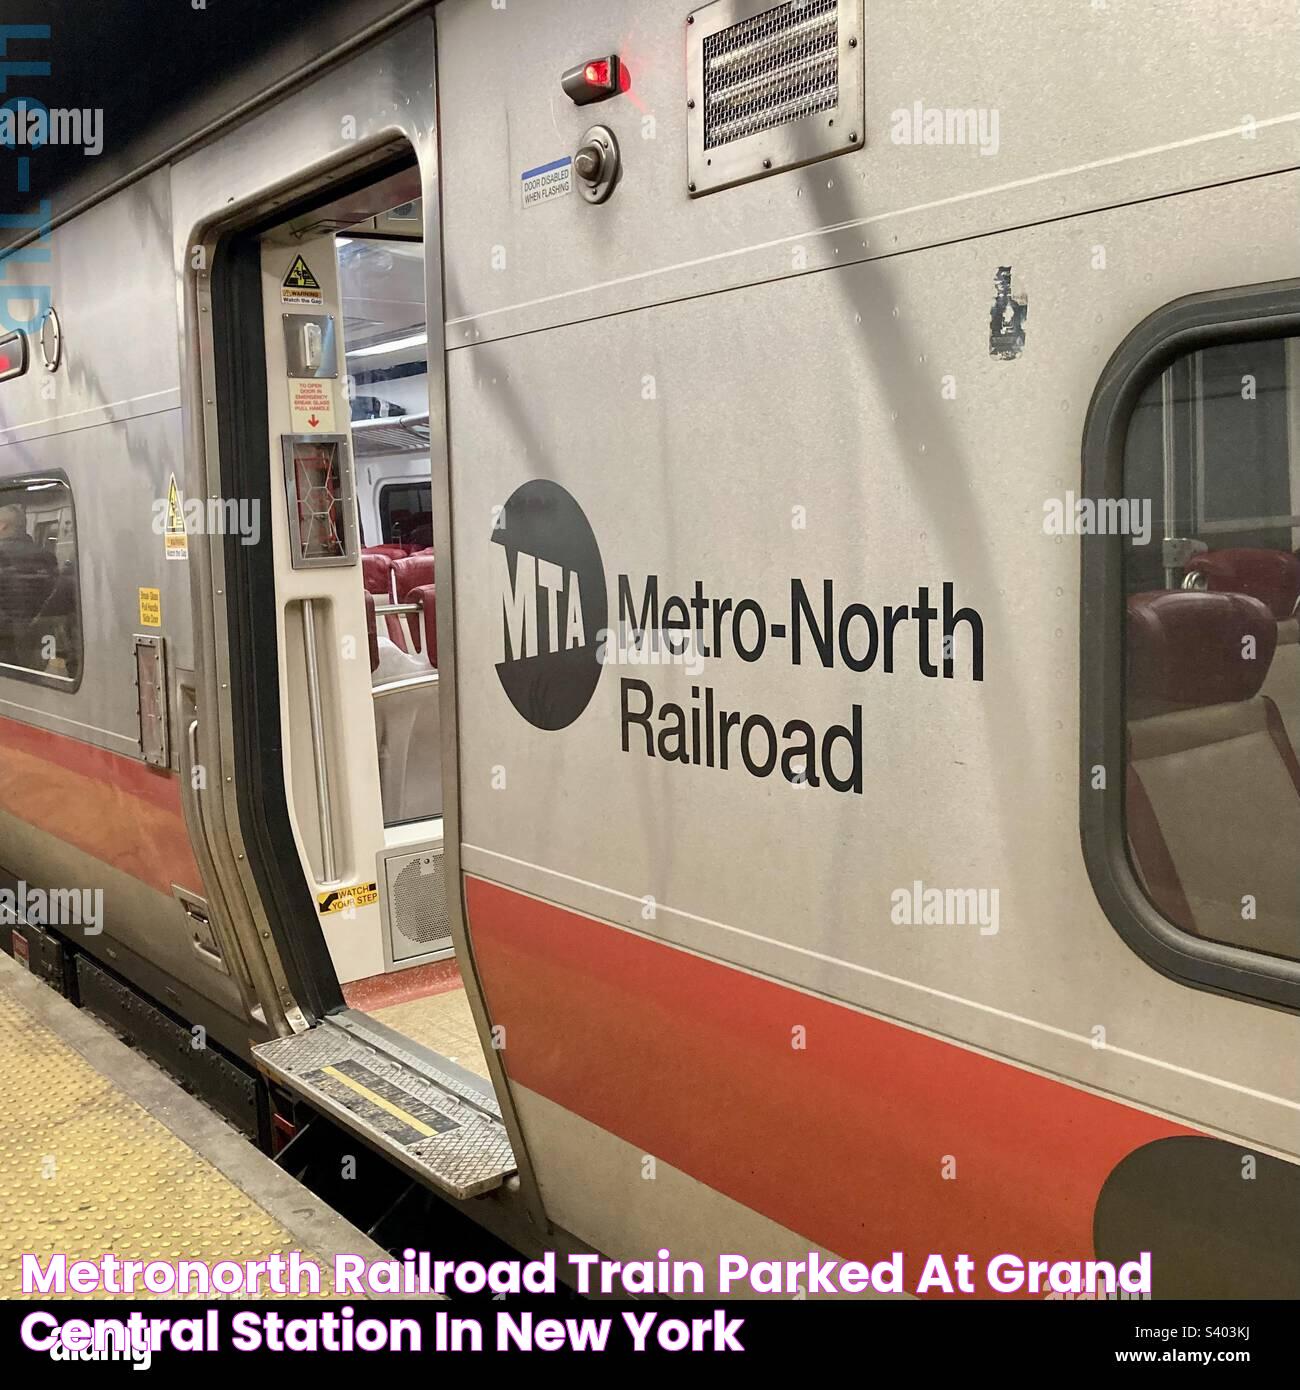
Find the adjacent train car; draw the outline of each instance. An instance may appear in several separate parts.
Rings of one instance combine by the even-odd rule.
[[[193,1080],[269,1136],[301,1106],[326,1115],[514,1243],[635,1257],[903,1256],[917,1273],[928,1252],[1118,1261],[1151,1250],[1156,1296],[1300,1295],[1300,875],[1300,559],[1300,312],[1293,6],[1034,4],[720,0],[708,4],[450,0],[399,7],[46,227],[15,233],[0,271],[9,323],[0,378],[0,862],[14,899],[13,947],[83,1000],[172,1042]]]

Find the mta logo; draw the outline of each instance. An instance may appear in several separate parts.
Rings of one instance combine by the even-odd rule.
[[[491,587],[496,637],[496,670],[503,689],[518,712],[538,729],[555,730],[569,726],[584,711],[594,692],[601,672],[600,640],[607,623],[607,595],[604,568],[592,528],[578,503],[563,487],[546,479],[521,485],[510,497],[492,534],[494,582]]]
[[[515,555],[514,575],[510,575],[510,555],[503,545],[496,550],[497,589],[501,596],[503,618],[497,662],[531,659],[541,652],[553,653],[587,646],[586,629],[583,616],[580,574],[575,570],[567,570],[553,562],[518,550]]]

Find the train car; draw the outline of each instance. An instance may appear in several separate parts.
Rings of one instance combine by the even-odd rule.
[[[612,1256],[903,1258],[916,1273],[930,1252],[1122,1261],[1150,1250],[1156,1296],[1300,1296],[1300,880],[1294,864],[1300,821],[1300,264],[1292,6],[965,3],[844,0],[398,3],[216,120],[191,118],[131,174],[9,232],[0,374],[0,856],[17,918],[9,944],[85,1002],[169,1039],[193,1081],[270,1136],[302,1108],[334,1121],[514,1244]]]

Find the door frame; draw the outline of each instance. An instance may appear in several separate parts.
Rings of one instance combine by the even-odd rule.
[[[445,872],[457,889],[447,897],[456,957],[518,1166],[520,1196],[533,1227],[544,1232],[547,1221],[500,1052],[491,1045],[491,1024],[468,930],[461,862],[453,538],[447,421],[435,28],[432,14],[418,17],[243,123],[172,168],[174,247],[181,311],[187,496],[223,496],[227,487],[269,486],[276,469],[268,454],[260,273],[256,314],[232,317],[234,306],[251,303],[255,234],[348,190],[380,181],[400,151],[414,151],[423,197],[431,459],[436,551],[447,558],[437,585]],[[260,647],[249,631],[253,608],[247,557],[232,537],[222,546],[201,535],[190,546],[200,708],[215,713],[200,721],[198,745],[213,788],[204,815],[210,852],[237,935],[257,958],[259,991],[269,1032],[280,1035],[303,1032],[344,1002],[305,883],[289,886],[277,862],[299,864],[289,824],[279,743],[279,682],[258,668],[251,704],[244,683]],[[267,738],[273,690],[274,737]]]

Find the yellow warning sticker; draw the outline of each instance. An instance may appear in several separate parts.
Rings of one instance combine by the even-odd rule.
[[[319,914],[326,915],[349,911],[376,904],[379,899],[377,882],[368,882],[318,893]]]
[[[181,498],[175,473],[170,475],[166,512],[166,523],[164,535],[165,545],[165,559],[170,560],[184,560],[188,558],[188,540]]]
[[[140,587],[138,591],[139,597],[139,621],[142,626],[158,628],[162,627],[160,590],[156,588],[146,588]]]
[[[302,256],[297,255],[282,283],[282,303],[303,306],[320,306],[323,302],[321,286]]]

